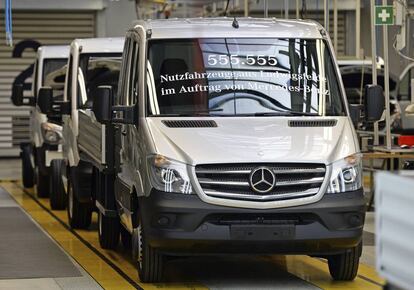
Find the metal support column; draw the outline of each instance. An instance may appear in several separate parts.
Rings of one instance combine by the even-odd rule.
[[[244,0],[244,16],[247,17],[249,16],[249,0]]]
[[[269,11],[268,4],[268,0],[264,0],[264,17],[267,18],[268,18],[268,9]]]
[[[376,36],[375,15],[375,0],[371,0],[371,8],[371,45],[372,67],[372,84],[376,85],[377,83],[377,61],[376,54],[377,56],[376,45]],[[374,122],[374,136],[373,145],[378,147],[379,143],[379,129],[378,122]]]
[[[361,9],[361,2],[360,0],[356,0],[356,5],[355,9],[356,15],[356,29],[355,33],[356,37],[355,42],[356,48],[356,57],[358,60],[361,56],[360,55],[361,46],[360,45],[360,41],[361,23],[361,19],[360,15]]]
[[[333,0],[333,4],[334,22],[334,48],[336,55],[338,52],[338,13],[337,0]]]
[[[327,32],[328,31],[329,33],[329,0],[324,0],[324,26]]]
[[[285,15],[285,19],[289,19],[289,0],[284,0],[284,5]]]
[[[386,109],[385,113],[386,129],[386,142],[385,144],[387,149],[390,150],[392,146],[391,142],[390,121],[390,106],[389,83],[389,65],[388,42],[388,27],[387,25],[383,25],[383,31],[384,63],[384,79],[385,99],[385,103]],[[382,3],[385,7],[387,4],[387,0],[383,0]]]
[[[300,18],[299,7],[299,0],[296,0],[296,19],[299,19]]]

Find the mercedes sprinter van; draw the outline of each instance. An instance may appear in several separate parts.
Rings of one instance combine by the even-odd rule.
[[[146,20],[136,22],[127,33],[118,89],[105,86],[99,88],[93,106],[94,115],[101,123],[117,125],[114,149],[118,166],[114,191],[118,215],[123,227],[131,234],[133,253],[142,282],[161,281],[164,257],[168,255],[185,255],[250,253],[305,254],[327,258],[332,278],[339,280],[352,280],[356,276],[361,253],[365,206],[362,184],[361,155],[331,42],[324,28],[311,21],[242,18]],[[381,87],[368,86],[365,117],[371,121],[379,119],[384,107]]]
[[[67,210],[69,223],[72,228],[86,228],[90,226],[92,213],[95,208],[96,191],[101,188],[99,180],[95,185],[98,169],[107,173],[108,167],[113,168],[111,160],[114,151],[105,150],[106,138],[114,139],[110,126],[101,125],[95,118],[92,112],[92,106],[97,88],[102,85],[109,85],[116,87],[118,83],[119,74],[124,41],[123,38],[93,38],[89,39],[75,39],[70,46],[70,52],[67,69],[67,75],[63,102],[54,102],[52,96],[50,88],[43,88],[38,99],[43,112],[58,111],[63,117],[63,135],[65,141],[63,145],[63,155],[66,163],[62,171],[63,179],[67,194]],[[110,228],[112,223],[119,224],[118,219],[103,219],[108,223]],[[119,229],[117,233],[119,238]]]
[[[30,143],[21,143],[22,173],[23,186],[31,188],[35,183],[38,197],[50,197],[51,209],[63,209],[65,206],[65,197],[61,180],[58,176],[60,165],[60,160],[62,160],[62,134],[61,117],[51,114],[47,115],[43,113],[37,105],[37,97],[42,86],[49,86],[53,92],[53,98],[57,99],[62,98],[65,76],[65,72],[61,73],[61,69],[66,65],[69,53],[69,46],[40,46],[37,51],[37,55],[34,67],[34,72],[32,88],[32,96],[23,96],[23,84],[17,84],[13,85],[12,100],[13,104],[17,106],[27,105],[32,107],[30,111]]]

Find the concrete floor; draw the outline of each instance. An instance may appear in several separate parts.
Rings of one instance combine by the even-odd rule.
[[[19,206],[27,213],[28,218],[42,229],[43,233],[59,247],[81,273],[80,277],[65,278],[15,279],[0,279],[0,290],[17,289],[155,289],[163,288],[174,289],[332,289],[380,289],[383,281],[375,272],[375,239],[374,216],[372,212],[367,214],[364,236],[364,245],[358,277],[352,282],[335,282],[331,280],[325,260],[305,256],[215,257],[204,257],[178,258],[168,262],[165,270],[166,282],[161,284],[146,284],[139,282],[129,251],[120,246],[116,251],[102,250],[99,245],[96,229],[96,215],[90,230],[69,230],[67,222],[66,211],[51,211],[48,199],[37,199],[33,190],[24,190],[19,181],[13,181],[20,179],[20,160],[0,160],[0,186],[11,195],[7,198],[0,199],[0,203],[4,206],[8,205]],[[0,237],[8,233],[2,233],[0,228]],[[45,256],[46,262],[49,257]],[[0,255],[0,265],[2,260]]]
[[[23,211],[17,202],[4,190],[0,189],[0,218],[4,220],[13,219],[15,224],[10,224],[8,228],[20,225],[22,229],[16,229],[12,232],[10,229],[6,231],[6,226],[0,226],[0,234],[1,238],[0,243],[0,290],[26,289],[53,290],[63,290],[82,289],[89,290],[102,289],[94,279],[50,237],[48,233],[35,222],[30,215]],[[16,214],[21,213],[19,218],[24,224],[24,226],[16,221]],[[32,231],[28,232],[31,227]]]

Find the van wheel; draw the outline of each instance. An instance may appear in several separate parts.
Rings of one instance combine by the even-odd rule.
[[[359,265],[359,259],[362,252],[362,242],[359,245],[353,248],[342,254],[329,256],[328,259],[329,270],[331,275],[334,280],[345,281],[350,281],[354,280],[357,274]]]
[[[48,175],[43,175],[40,170],[38,166],[35,167],[36,177],[36,188],[37,196],[40,198],[44,198],[49,197],[49,191],[50,183],[49,185],[50,179]]]
[[[34,185],[34,172],[31,160],[32,150],[32,149],[30,144],[26,144],[21,146],[21,150],[22,150],[21,154],[22,164],[22,176],[23,184],[25,188],[32,188]]]
[[[137,263],[138,274],[141,282],[148,283],[152,283],[161,282],[162,278],[163,268],[163,256],[158,250],[151,247],[147,242],[145,238],[143,226],[140,222],[138,227],[134,229],[132,236],[132,253],[134,261]]]
[[[132,237],[130,233],[122,226],[120,231],[121,235],[121,242],[124,248],[127,249],[131,249],[131,243]]]
[[[99,210],[98,212],[98,233],[100,245],[103,249],[115,249],[119,243],[120,231],[120,223],[118,218],[104,216]]]
[[[69,177],[68,182],[68,190],[67,199],[68,197],[67,206],[67,211],[69,223],[72,228],[78,228],[85,229],[89,227],[91,223],[92,211],[91,207],[89,203],[80,203],[74,194],[74,191],[72,183]]]
[[[62,210],[66,208],[66,196],[62,178],[62,167],[64,164],[63,160],[52,160],[51,165],[51,177],[50,188],[51,186],[50,193],[50,205],[53,210]]]

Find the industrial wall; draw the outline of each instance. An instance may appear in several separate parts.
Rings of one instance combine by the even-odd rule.
[[[28,124],[29,108],[17,108],[11,105],[10,100],[12,83],[16,81],[24,81],[27,95],[30,91],[32,66],[36,49],[39,45],[48,44],[69,44],[74,37],[88,37],[123,36],[130,23],[136,18],[135,1],[125,0],[13,0],[14,47],[10,48],[5,45],[3,6],[4,2],[0,0],[0,156],[16,156],[19,151],[17,145],[28,138]],[[352,57],[356,55],[357,28],[355,7],[359,0],[338,0],[338,55]],[[361,46],[361,57],[371,57],[371,38],[369,0],[360,0],[361,8],[360,42]],[[269,17],[284,18],[285,3],[289,4],[289,18],[295,18],[296,1],[269,1]],[[392,48],[393,36],[398,30],[394,27],[390,27],[389,47],[390,55],[390,72],[398,76],[406,65],[406,61],[402,60]],[[323,0],[307,0],[307,18],[323,22]],[[250,16],[263,17],[263,0],[256,0],[250,7]],[[191,9],[185,9],[189,4],[182,7],[180,11],[173,12],[172,17],[195,16]],[[239,6],[232,13],[236,15],[243,15],[243,0],[229,2]],[[407,46],[413,46],[414,23],[412,22]],[[382,42],[380,33],[377,41],[378,53],[382,56]],[[333,34],[333,12],[330,10],[330,33]],[[405,52],[412,56],[413,50]],[[331,0],[329,5],[332,10],[333,5]],[[410,0],[410,5],[414,5],[414,0]],[[224,5],[224,1],[220,1],[219,5]]]
[[[12,83],[24,83],[25,95],[30,95],[34,59],[37,48],[42,45],[52,45],[69,44],[75,38],[80,38],[114,36],[123,36],[130,23],[136,18],[134,2],[129,0],[113,1],[91,0],[86,1],[78,0],[39,0],[35,1],[25,0],[13,0],[13,26],[14,46],[10,47],[5,45],[4,19],[3,0],[0,5],[0,133],[0,157],[18,156],[19,152],[19,144],[29,140],[29,107],[14,107],[10,101]]]

